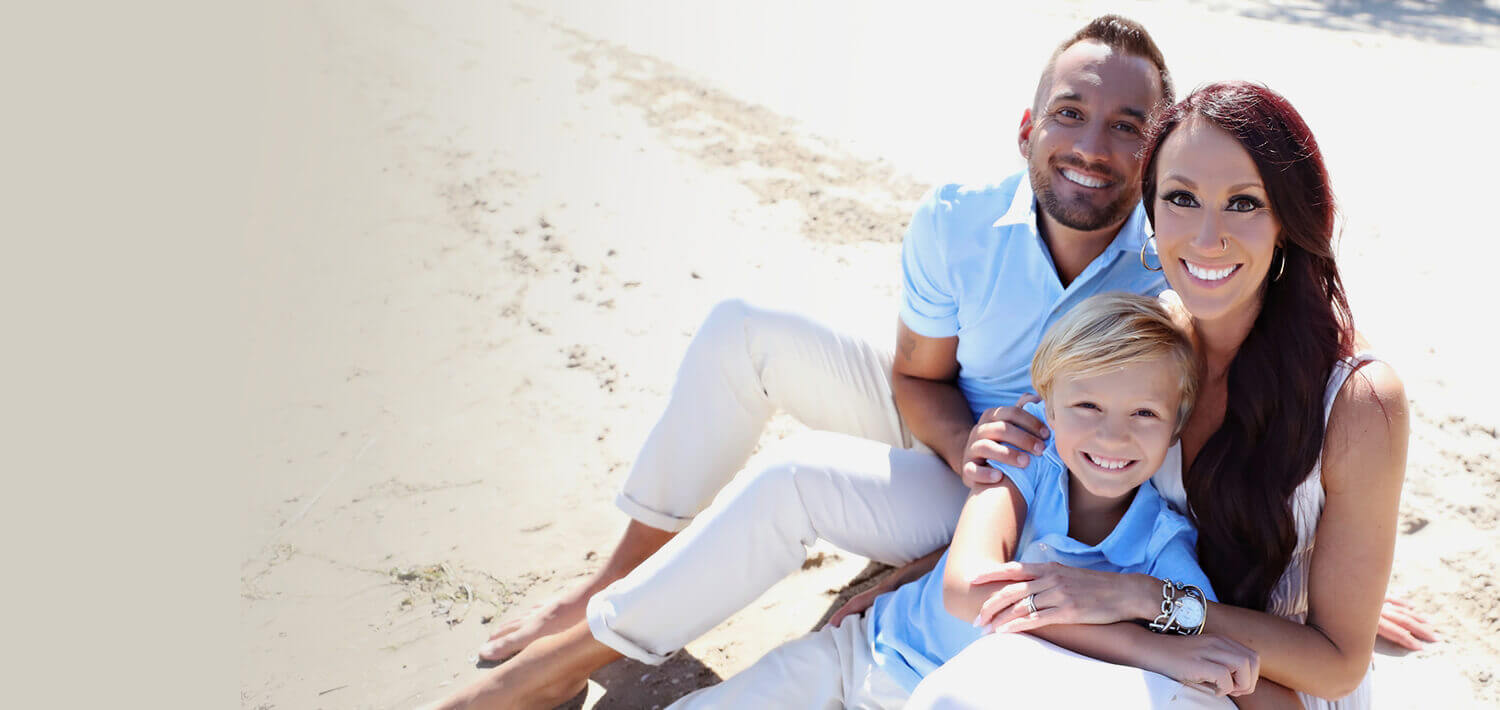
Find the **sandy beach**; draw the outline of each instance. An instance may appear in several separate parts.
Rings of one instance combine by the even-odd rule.
[[[475,652],[497,620],[542,601],[596,568],[626,523],[612,499],[671,385],[676,362],[712,304],[732,296],[797,308],[883,343],[895,333],[900,241],[913,203],[932,183],[996,181],[1022,168],[1014,131],[1051,47],[1093,15],[1109,10],[1143,21],[1162,47],[1182,93],[1213,78],[1257,79],[1286,95],[1304,114],[1324,148],[1344,218],[1338,253],[1359,329],[1404,378],[1413,407],[1412,436],[1391,590],[1423,609],[1445,640],[1413,655],[1380,647],[1382,707],[1497,707],[1500,693],[1500,380],[1491,373],[1490,266],[1500,260],[1500,243],[1481,219],[1494,180],[1473,176],[1500,162],[1485,110],[1500,57],[1500,11],[1494,3],[1059,2],[1037,8],[941,3],[922,7],[779,1],[710,8],[685,0],[613,3],[594,1],[430,7],[424,4],[313,2],[285,7],[260,52],[268,97],[257,127],[248,283],[250,469],[239,548],[241,708],[408,708],[440,697],[477,674]],[[652,708],[737,671],[777,644],[813,628],[877,570],[860,557],[819,546],[803,569],[659,668],[622,661],[593,678],[582,707]],[[781,416],[764,435],[774,441],[801,426]]]

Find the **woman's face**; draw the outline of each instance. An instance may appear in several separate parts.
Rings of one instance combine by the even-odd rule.
[[[1156,198],[1154,203],[1155,236],[1165,277],[1189,311],[1196,319],[1211,320],[1257,310],[1263,285],[1273,264],[1281,224],[1271,211],[1267,192],[1251,156],[1232,135],[1195,115],[1176,129],[1158,149]]]

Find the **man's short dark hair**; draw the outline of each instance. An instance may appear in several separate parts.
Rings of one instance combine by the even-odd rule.
[[[1059,56],[1073,45],[1086,41],[1096,41],[1122,53],[1137,56],[1148,60],[1157,68],[1163,100],[1166,106],[1175,103],[1172,81],[1161,51],[1147,31],[1140,23],[1117,15],[1109,14],[1095,18],[1056,48],[1043,70],[1034,100],[1034,107],[1040,107],[1044,98],[1043,94],[1050,89],[1052,71]]]

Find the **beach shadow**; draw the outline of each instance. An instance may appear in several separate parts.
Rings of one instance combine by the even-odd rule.
[[[1256,4],[1235,9],[1243,16],[1270,21],[1305,25],[1338,31],[1380,34],[1403,38],[1465,46],[1500,46],[1500,11],[1481,0],[1317,0],[1298,4],[1280,3]]]
[[[603,687],[606,693],[592,706],[599,710],[632,710],[666,706],[697,689],[713,685],[723,680],[717,673],[683,649],[659,666],[652,666],[629,659],[619,660],[592,675],[591,680]],[[811,630],[815,631],[825,625],[835,611],[851,598],[878,583],[895,568],[871,561],[840,589]],[[559,706],[557,710],[581,710],[589,695],[586,690]],[[475,665],[482,668],[493,667],[499,663],[482,661]]]
[[[652,666],[628,659],[615,662],[595,673],[590,678],[605,689],[605,694],[592,706],[598,710],[638,710],[656,707],[665,707],[694,690],[721,682],[720,676],[686,651],[679,651],[660,666]],[[569,710],[577,710],[584,705],[586,691],[560,707]]]

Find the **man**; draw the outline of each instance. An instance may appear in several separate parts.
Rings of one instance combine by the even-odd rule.
[[[481,650],[482,659],[514,658],[449,700],[448,706],[551,707],[579,691],[591,671],[623,654],[654,663],[784,575],[785,559],[725,576],[712,570],[779,541],[789,554],[800,550],[806,530],[873,559],[901,565],[947,543],[970,484],[994,472],[981,464],[986,457],[1025,466],[1028,453],[999,444],[993,412],[1029,391],[1029,362],[1047,324],[1092,294],[1118,290],[1156,293],[1165,283],[1140,262],[1145,241],[1138,154],[1150,112],[1172,101],[1171,81],[1160,52],[1142,26],[1118,16],[1097,18],[1057,48],[1043,73],[1031,108],[1023,112],[1017,141],[1029,169],[989,188],[946,186],[929,193],[917,210],[903,246],[904,291],[895,355],[792,314],[764,311],[734,301],[717,306],[689,346],[666,410],[644,446],[617,502],[633,519],[604,567],[590,581],[524,619],[501,627]],[[752,523],[787,524],[763,532],[701,522],[638,574],[628,574],[691,523],[744,464],[768,417],[779,408],[814,428],[853,436],[813,435],[788,458],[757,473],[734,497],[758,496]],[[734,584],[725,594],[700,593],[700,578]],[[1040,453],[1041,442],[1026,433],[1004,436]],[[690,610],[666,596],[693,598]]]

